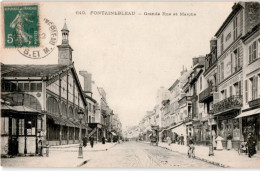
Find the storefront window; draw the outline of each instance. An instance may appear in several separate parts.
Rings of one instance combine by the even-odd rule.
[[[1,135],[7,135],[9,132],[9,117],[1,117]]]
[[[243,118],[242,127],[243,125],[243,135],[245,140],[246,140],[248,135],[250,132],[253,133],[253,136],[256,136],[256,129],[257,117],[251,116],[253,117],[249,117]]]
[[[36,125],[35,120],[26,120],[26,125],[25,126],[26,130],[26,134],[29,135],[35,135],[36,133]]]
[[[17,132],[16,119],[12,119],[12,135],[16,135],[17,134],[16,130]]]
[[[19,119],[19,135],[24,135],[24,119]]]

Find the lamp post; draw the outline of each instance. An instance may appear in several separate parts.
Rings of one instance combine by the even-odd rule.
[[[80,109],[78,113],[79,117],[80,125],[79,140],[79,145],[78,158],[83,158],[82,142],[82,136],[81,138],[82,132],[82,121],[84,113],[81,109]]]
[[[209,151],[209,156],[214,156],[213,146],[212,131],[212,126],[211,121],[212,121],[210,116],[208,120],[210,131],[210,136]]]

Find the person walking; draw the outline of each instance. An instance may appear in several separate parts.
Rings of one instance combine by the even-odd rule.
[[[91,135],[90,139],[90,143],[92,149],[94,145],[94,139]]]
[[[83,138],[83,147],[86,147],[87,145],[87,136],[86,134]]]
[[[105,137],[103,135],[102,140],[102,144],[105,144]]]
[[[256,148],[255,150],[256,142],[256,141],[253,137],[251,131],[248,135],[247,143],[248,149],[248,157],[251,158],[255,153],[256,155]]]
[[[231,142],[232,138],[232,135],[230,134],[228,134],[227,139],[227,150],[230,150],[232,147],[232,140]]]
[[[181,145],[184,145],[184,138],[183,133],[182,135],[181,133],[180,140]]]

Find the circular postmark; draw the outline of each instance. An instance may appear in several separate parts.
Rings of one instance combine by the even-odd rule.
[[[56,26],[53,22],[46,18],[45,17],[41,23],[45,26],[41,26],[41,29],[39,33],[38,32],[39,36],[40,45],[37,47],[29,47],[25,45],[23,46],[15,45],[19,53],[28,58],[35,59],[39,59],[43,58],[47,56],[55,49],[58,38],[58,31]]]

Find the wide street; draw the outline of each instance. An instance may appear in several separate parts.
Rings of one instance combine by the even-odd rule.
[[[150,144],[138,142],[131,141],[119,144],[112,148],[107,151],[101,151],[86,153],[83,155],[88,156],[89,159],[87,163],[81,167],[89,168],[96,167],[117,167],[130,168],[134,167],[135,168],[156,168],[160,167],[167,168],[215,168],[219,167],[199,160],[194,159],[190,159],[185,155],[170,151],[160,147],[152,146]]]

